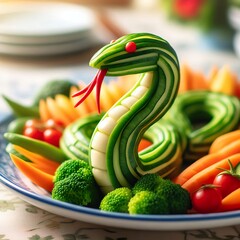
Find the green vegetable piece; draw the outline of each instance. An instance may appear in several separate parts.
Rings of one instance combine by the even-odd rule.
[[[169,214],[168,201],[165,197],[149,191],[142,191],[137,193],[134,197],[132,197],[129,203],[129,213],[132,214]]]
[[[102,114],[92,114],[81,118],[68,125],[65,129],[63,133],[62,137],[60,141],[60,146],[64,153],[70,158],[75,158],[84,160],[89,163],[89,150],[90,140],[93,132],[96,126],[100,120],[102,116]]]
[[[4,134],[4,137],[11,143],[19,146],[25,148],[25,149],[30,151],[41,155],[45,157],[54,161],[61,162],[65,161],[66,159],[66,157],[62,150],[54,146],[43,141],[37,140],[20,134],[12,133],[7,132],[7,133]]]
[[[142,176],[135,184],[132,190],[134,195],[138,193],[138,192],[145,191],[156,191],[159,186],[164,180],[156,174],[147,174],[143,176]]]
[[[44,85],[41,88],[34,98],[33,104],[34,106],[38,106],[40,100],[43,99],[47,99],[45,98],[50,97],[54,98],[56,94],[61,94],[66,96],[69,97],[70,90],[72,86],[76,86],[77,88],[77,85],[68,80],[62,80],[58,79],[60,80],[53,80],[48,82]]]
[[[58,168],[55,173],[54,180],[55,183],[64,179],[71,175],[73,173],[75,173],[79,171],[83,168],[89,170],[91,173],[91,169],[89,165],[89,164],[82,160],[68,160],[64,162],[58,167]]]
[[[132,190],[135,195],[144,191],[155,193],[153,194],[156,195],[156,200],[158,197],[161,205],[164,198],[167,205],[168,214],[182,214],[187,213],[187,210],[191,208],[191,202],[190,195],[187,190],[186,190],[179,185],[174,183],[170,180],[161,178],[159,175],[155,174],[146,174],[139,179],[134,186]],[[150,199],[152,198],[151,196]]]
[[[133,195],[130,189],[126,187],[120,187],[122,188],[118,188],[108,193],[102,200],[100,204],[100,209],[104,211],[127,213],[128,213],[128,204]]]
[[[53,190],[52,191],[52,198],[61,201],[79,205],[84,206],[94,207],[98,208],[100,202],[102,198],[102,194],[94,179],[90,166],[82,160],[76,159],[77,160],[71,159],[60,165],[56,172],[54,177],[55,181]]]
[[[37,106],[26,106],[19,103],[15,101],[4,95],[2,95],[3,98],[10,107],[13,112],[14,115],[18,117],[23,117],[30,116],[28,117],[38,118],[39,116],[39,111]]]
[[[167,179],[160,184],[157,190],[157,194],[161,196],[164,196],[167,201],[169,208],[171,214],[186,214],[188,209],[191,209],[192,206],[189,192],[178,184],[173,183],[171,180]]]

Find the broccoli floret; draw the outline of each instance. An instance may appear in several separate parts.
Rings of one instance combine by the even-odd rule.
[[[77,84],[76,84],[71,81],[67,79],[57,79],[49,81],[40,88],[39,92],[37,92],[34,98],[34,100],[33,105],[36,106],[38,105],[40,100],[42,99],[46,99],[48,97],[54,98],[57,94],[61,94],[66,96],[69,97],[70,90],[72,86],[74,86],[78,87]]]
[[[145,191],[156,191],[159,186],[163,180],[159,175],[155,174],[145,174],[147,175],[143,175],[135,184],[132,189],[133,194],[137,194],[138,192]]]
[[[173,183],[171,180],[166,179],[161,183],[157,189],[157,194],[165,197],[167,200],[169,207],[170,213],[173,214],[183,214],[187,212],[187,210],[191,208],[191,201],[189,192],[178,184]]]
[[[71,159],[62,163],[57,169],[55,173],[53,181],[54,181],[55,184],[56,182],[64,179],[73,173],[76,173],[77,171],[81,171],[81,169],[89,169],[90,172],[91,170],[91,169],[88,163],[82,160],[75,160]]]
[[[140,191],[135,194],[131,199],[128,206],[129,208],[129,213],[132,214],[167,214],[169,213],[168,204],[165,198],[164,197],[159,195],[154,192],[148,191]]]
[[[85,206],[94,207],[98,207],[102,197],[101,191],[96,183],[90,167],[85,161],[81,160],[67,160],[59,166],[55,174],[54,179],[54,186],[52,192],[52,198],[58,200],[75,204]]]
[[[161,198],[161,202],[165,199],[167,207],[166,209],[168,210],[168,214],[182,214],[187,212],[187,210],[191,208],[191,201],[189,192],[183,188],[178,184],[173,183],[171,180],[161,178],[159,175],[155,174],[146,174],[139,179],[134,186],[132,191],[136,195],[142,192],[142,191],[146,191],[154,193],[158,198]]]
[[[102,200],[100,204],[100,209],[104,211],[127,213],[128,213],[128,204],[130,200],[132,197],[132,193],[130,189],[126,187],[120,187],[122,188],[117,188],[114,190],[108,193]]]

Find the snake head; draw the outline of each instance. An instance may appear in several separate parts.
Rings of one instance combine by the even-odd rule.
[[[113,41],[102,48],[92,57],[89,63],[90,67],[98,68],[99,70],[93,81],[85,88],[79,91],[73,95],[74,98],[83,94],[82,98],[76,103],[75,107],[76,107],[83,102],[96,86],[96,97],[98,112],[100,112],[100,95],[101,85],[105,76],[107,75],[112,76],[118,76],[142,73],[152,71],[157,68],[157,62],[159,58],[159,54],[162,52],[163,54],[168,45],[166,41],[159,37],[155,35],[147,33],[132,33],[134,34],[129,34],[120,38],[115,41]]]
[[[100,49],[91,59],[89,65],[92,67],[100,69],[108,69],[107,75],[112,76],[118,76],[134,74],[146,72],[154,70],[156,67],[156,63],[158,59],[158,53],[159,41],[160,37],[147,33],[133,33],[122,37],[114,41]]]

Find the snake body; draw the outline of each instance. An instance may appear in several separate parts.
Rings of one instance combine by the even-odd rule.
[[[90,161],[95,179],[104,192],[108,192],[115,188],[122,186],[132,186],[140,176],[149,172],[158,172],[161,168],[171,166],[174,162],[178,162],[181,155],[180,147],[173,132],[165,130],[165,134],[169,134],[167,138],[172,148],[167,146],[160,148],[155,144],[149,152],[142,155],[138,154],[137,148],[140,141],[146,131],[152,125],[160,120],[172,105],[177,95],[180,77],[179,64],[177,56],[174,50],[167,41],[156,35],[145,33],[135,33],[124,36],[100,49],[93,57],[90,61],[90,66],[100,69],[100,70],[93,82],[85,89],[74,95],[75,96],[85,94],[79,102],[83,101],[92,90],[95,84],[98,94],[104,75],[118,76],[143,73],[133,88],[122,97],[101,119],[94,131],[90,143]],[[174,137],[170,139],[170,135],[174,135]],[[134,47],[129,48],[129,44]]]

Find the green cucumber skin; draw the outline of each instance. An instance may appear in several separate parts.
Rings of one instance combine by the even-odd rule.
[[[147,92],[131,106],[129,110],[118,119],[116,124],[108,138],[105,154],[107,169],[103,174],[107,174],[113,188],[132,185],[144,173],[144,169],[141,169],[141,159],[137,152],[137,146],[140,140],[148,128],[155,123],[160,120],[172,105],[177,95],[179,85],[180,75],[179,64],[177,56],[173,48],[166,41],[159,37],[151,34],[144,33],[127,35],[104,47],[95,54],[90,62],[90,66],[102,69],[108,69],[107,75],[112,76],[118,76],[122,75],[143,73],[143,75],[153,72],[152,82]],[[140,86],[141,77],[137,84],[112,107],[121,106],[121,102],[126,99]],[[132,53],[125,52],[125,44],[132,40],[137,46],[136,52]],[[95,151],[94,147],[96,136],[101,136],[101,132],[97,126],[93,134],[90,144],[91,150]],[[154,155],[149,154],[148,163],[153,159]],[[99,124],[109,116],[108,111]],[[90,163],[97,161],[90,156]],[[100,179],[101,175],[97,176],[97,171],[95,177]],[[180,149],[178,146],[175,150]]]
[[[20,134],[12,133],[8,133],[8,132],[4,134],[4,136],[8,141],[14,145],[17,145],[26,149],[30,151],[41,155],[47,158],[60,163],[66,160],[67,158],[65,154],[64,154],[62,150],[54,146],[42,141],[33,139],[22,135]]]
[[[69,158],[76,159],[81,159],[85,161],[85,162],[89,162],[89,145],[92,134],[95,128],[99,122],[102,117],[102,114],[93,114],[79,119],[67,126],[63,133],[63,135],[60,141],[60,147],[63,151]]]
[[[136,181],[136,176],[140,177],[142,175],[138,173],[138,170],[141,165],[141,158],[139,159],[136,148],[133,152],[132,150],[137,146],[145,131],[147,129],[154,123],[160,119],[169,108],[165,108],[165,111],[160,112],[156,111],[155,115],[153,114],[155,105],[159,102],[159,96],[162,96],[164,93],[164,88],[162,88],[162,82],[164,79],[162,81],[158,81],[160,73],[155,70],[153,78],[153,83],[149,91],[137,104],[132,107],[131,111],[126,114],[123,118],[123,120],[119,119],[118,124],[109,138],[109,144],[106,156],[108,169],[110,178],[113,184],[114,188],[120,187],[123,184],[120,184],[114,172],[115,172],[112,159],[113,159],[113,150],[116,143],[115,139],[119,140],[124,147],[120,147],[118,155],[119,163],[119,167],[120,167],[124,177],[131,187]],[[129,170],[129,164],[135,173],[135,176]],[[149,161],[154,160],[155,156],[149,156]],[[168,87],[171,89],[174,89],[174,83]],[[131,136],[131,141],[128,142],[128,140]],[[113,160],[116,161],[116,155]],[[154,118],[154,121],[150,120]],[[145,171],[149,171],[149,169]]]
[[[185,131],[181,133],[186,135],[187,142],[186,149],[184,155],[184,159],[191,161],[195,160],[201,157],[207,153],[212,142],[219,136],[227,132],[234,130],[238,127],[240,116],[240,104],[239,100],[235,97],[226,95],[225,94],[200,90],[202,91],[190,91],[178,96],[175,102],[170,110],[164,118],[178,126],[179,130],[183,129]],[[191,116],[196,116],[198,110],[202,116],[205,111],[209,116],[209,121],[202,127],[194,129],[190,120]]]

